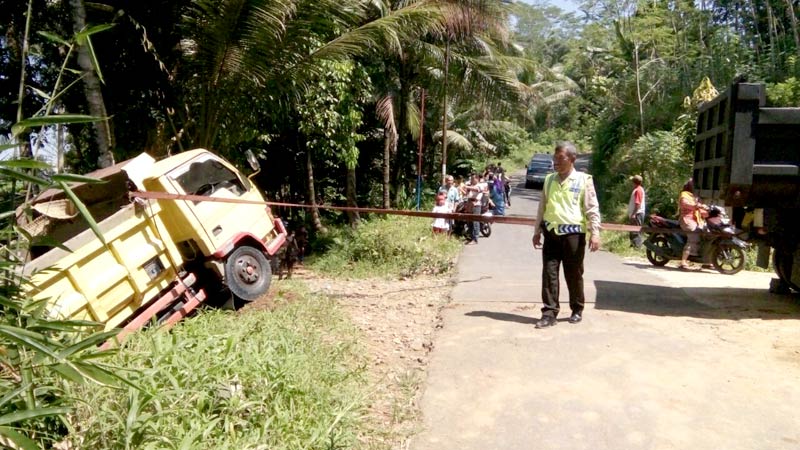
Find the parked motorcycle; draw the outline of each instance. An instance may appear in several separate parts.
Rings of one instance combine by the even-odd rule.
[[[696,263],[713,265],[716,270],[724,274],[736,274],[744,268],[746,261],[745,250],[749,244],[737,237],[740,231],[733,227],[724,209],[713,204],[709,209],[709,216],[706,220],[708,226],[700,235],[699,255],[690,255],[689,260]],[[683,233],[667,233],[651,232],[645,242],[647,259],[655,266],[664,266],[671,260],[680,260],[687,238]],[[680,228],[679,222],[654,215],[650,215],[650,227],[661,228],[672,230]]]
[[[470,223],[457,220],[453,222],[452,232],[454,235],[463,237],[466,239],[471,239]],[[455,213],[472,214],[472,203],[467,200],[463,200],[456,205]],[[490,222],[479,222],[480,228],[479,229],[481,236],[488,238],[492,233],[491,224]],[[486,202],[483,202],[480,215],[490,217],[493,215]]]

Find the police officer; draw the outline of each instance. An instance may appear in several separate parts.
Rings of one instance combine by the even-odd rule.
[[[542,295],[543,304],[542,317],[536,323],[536,328],[544,328],[558,324],[556,318],[559,312],[559,269],[563,265],[568,289],[571,312],[569,322],[575,324],[581,321],[585,302],[583,285],[584,259],[587,230],[590,234],[589,248],[591,252],[600,249],[600,218],[599,205],[591,176],[574,168],[577,152],[575,146],[569,142],[558,142],[553,157],[555,172],[548,175],[545,180],[537,214],[537,226],[533,239],[533,245],[535,249],[543,248]],[[542,247],[542,237],[544,233],[544,243]]]

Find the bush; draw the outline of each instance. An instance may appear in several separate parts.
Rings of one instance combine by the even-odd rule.
[[[453,266],[461,245],[457,239],[431,233],[431,219],[399,216],[388,217],[364,222],[355,230],[346,227],[335,229],[321,243],[324,248],[324,254],[310,259],[309,263],[315,270],[335,276],[369,277],[374,276],[411,276],[417,274],[438,274],[448,272]]]
[[[677,200],[682,186],[691,175],[692,160],[681,136],[669,131],[657,131],[639,137],[630,149],[619,149],[612,157],[609,166],[609,173],[617,174],[615,178],[606,183],[609,195],[603,206],[610,220],[624,220],[624,209],[618,208],[621,204],[627,206],[632,186],[628,178],[636,173],[643,176],[643,185],[647,194],[647,213],[655,212],[666,217],[672,217],[676,214]]]
[[[366,392],[363,353],[356,343],[357,334],[331,300],[303,296],[298,300],[284,305],[272,312],[249,310],[242,314],[213,309],[180,323],[169,333],[152,329],[133,335],[114,359],[142,389],[121,389],[73,387],[72,395],[83,403],[69,418],[73,428],[72,438],[78,448],[121,449],[125,448],[294,449],[356,448]]]

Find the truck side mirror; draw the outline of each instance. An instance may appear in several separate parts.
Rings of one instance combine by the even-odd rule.
[[[246,159],[252,170],[256,171],[260,170],[260,165],[257,158],[256,157],[252,151],[252,150],[249,149],[245,151],[245,153]]]

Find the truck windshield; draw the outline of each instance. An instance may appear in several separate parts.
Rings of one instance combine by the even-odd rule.
[[[195,162],[191,164],[189,170],[175,178],[186,193],[192,195],[196,195],[211,196],[217,191],[224,189],[239,197],[247,191],[237,175],[215,159],[207,159],[199,162]]]

